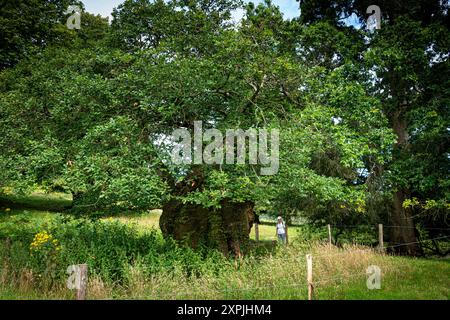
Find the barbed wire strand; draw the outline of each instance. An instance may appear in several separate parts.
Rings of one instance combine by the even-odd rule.
[[[208,289],[204,289],[191,291],[179,292],[174,296],[185,296],[194,295],[198,293],[221,293],[240,292],[267,289],[274,289],[304,286],[308,284],[306,280],[304,282],[291,284],[292,285],[270,285],[253,287],[239,288],[230,288],[218,290]],[[345,250],[331,254],[320,254],[312,253],[313,258],[317,258],[330,257],[345,254],[359,253],[371,251],[372,252],[376,252],[377,248],[366,248],[368,249]],[[314,286],[332,281],[332,280],[347,279],[354,276],[355,272],[350,276],[339,275],[322,279],[317,281],[313,281],[312,285]],[[420,243],[424,241],[430,241],[450,238],[450,236],[444,236],[431,239],[398,244],[387,246],[383,248],[384,250],[397,247]],[[32,268],[27,268],[25,267],[17,269],[1,268],[0,266],[0,270],[9,270],[13,272],[24,271],[29,271],[33,272]],[[305,256],[299,256],[291,258],[287,260],[299,262],[305,259]],[[138,266],[137,269],[152,270],[152,267],[142,266]],[[99,270],[89,268],[87,269],[96,274],[100,274]],[[68,274],[62,270],[54,272],[57,274]],[[275,260],[272,255],[269,259]],[[286,258],[281,257],[284,262]],[[362,273],[355,273],[358,275],[362,275]],[[171,293],[166,295],[171,296]],[[257,261],[258,259],[253,260]]]
[[[384,249],[397,247],[409,245],[414,244],[421,243],[425,241],[430,241],[437,240],[441,239],[450,238],[450,236],[442,236],[444,237],[439,237],[431,239],[426,239],[419,241],[412,242],[399,244],[389,246],[385,247],[384,248]]]
[[[352,225],[334,224],[330,224],[331,227],[346,228],[357,228],[368,227],[377,228],[379,224],[368,224]],[[416,229],[416,227],[405,226],[399,225],[387,225],[383,224],[383,227],[388,228],[407,228]],[[419,226],[419,228],[427,230],[450,230],[450,226],[449,228],[433,227],[427,227]],[[275,226],[274,222],[265,222],[263,223],[259,223],[259,225]],[[288,225],[288,227],[299,227],[308,226],[310,225],[304,224],[298,224],[296,225]],[[319,229],[327,226],[321,226],[315,228]]]
[[[377,253],[381,248],[376,247],[374,248],[364,248],[351,250],[341,249],[337,249],[341,251],[330,254],[330,253],[323,254],[311,253],[314,258],[320,257],[331,257],[339,255],[357,253],[368,252],[372,252]],[[426,241],[440,240],[450,238],[450,236],[441,236],[443,237],[438,237],[430,239],[426,239],[424,240],[411,242],[392,245],[386,246],[381,249],[386,249],[420,243]],[[288,258],[284,257],[270,256],[268,260],[275,261],[278,257],[284,261],[293,261],[300,262],[306,259],[306,253],[305,256],[292,257]],[[142,266],[136,266],[133,268],[139,269],[150,270],[154,271],[154,267]],[[93,272],[99,274],[98,270],[94,269],[89,269]],[[239,259],[235,260],[228,263],[232,264],[235,262],[239,262]],[[30,270],[30,268],[23,267],[22,270]],[[258,262],[262,259],[252,259],[252,260]],[[337,248],[333,246],[332,248]]]

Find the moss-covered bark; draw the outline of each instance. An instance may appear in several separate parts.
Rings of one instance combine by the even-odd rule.
[[[248,244],[250,231],[255,219],[255,215],[253,210],[254,204],[250,202],[236,203],[227,200],[222,201],[220,209],[205,208],[199,205],[191,204],[184,204],[174,198],[163,206],[163,211],[160,221],[160,228],[165,236],[170,236],[181,243],[196,248],[201,245],[204,245],[218,249],[226,255],[232,254],[238,256],[242,254]]]

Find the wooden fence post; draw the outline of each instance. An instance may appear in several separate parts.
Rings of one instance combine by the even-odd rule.
[[[259,224],[257,223],[255,223],[255,238],[256,242],[259,242]]]
[[[286,221],[285,226],[285,245],[287,246],[289,242],[288,231],[288,226]]]
[[[312,256],[311,254],[307,254],[306,256],[307,264],[307,273],[308,291],[308,300],[312,300],[313,298],[313,290],[314,292],[313,283],[313,277],[312,260]]]
[[[332,245],[332,239],[331,230],[331,226],[330,224],[326,225],[328,226],[328,234],[330,248]]]
[[[85,300],[86,294],[87,285],[88,277],[88,268],[87,264],[82,264],[80,265],[79,266],[80,276],[79,281],[80,281],[77,287],[76,294],[76,299],[79,300]]]
[[[379,250],[381,253],[384,252],[384,248],[383,231],[383,224],[378,224],[379,238]]]

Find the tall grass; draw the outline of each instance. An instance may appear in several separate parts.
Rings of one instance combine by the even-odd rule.
[[[0,298],[25,299],[73,299],[74,293],[65,287],[67,279],[66,268],[72,264],[87,263],[89,267],[87,299],[303,299],[307,298],[306,263],[305,255],[311,253],[313,257],[314,282],[316,298],[346,298],[349,290],[353,293],[352,297],[370,295],[366,285],[366,268],[371,265],[379,265],[383,274],[383,286],[392,290],[402,287],[403,281],[407,281],[415,271],[415,261],[379,254],[365,246],[345,245],[340,248],[323,244],[319,241],[294,236],[289,246],[256,246],[242,260],[226,258],[216,251],[207,249],[193,250],[178,245],[169,239],[165,239],[154,229],[139,229],[135,226],[118,221],[76,219],[55,214],[43,219],[34,215],[15,215],[0,223]],[[59,242],[56,246],[46,243],[39,246],[40,250],[31,250],[30,245],[35,239],[35,235],[44,230]],[[436,274],[441,283],[436,283],[433,297],[444,298],[449,294],[450,285],[445,283],[449,273]],[[424,280],[421,285],[433,286]]]

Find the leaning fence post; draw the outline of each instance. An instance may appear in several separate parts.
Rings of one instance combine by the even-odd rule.
[[[259,224],[257,223],[255,223],[255,238],[256,242],[259,242]]]
[[[80,266],[79,264],[80,276],[80,281],[76,291],[76,299],[79,300],[85,300],[86,294],[87,285],[88,277],[88,268],[87,264],[81,264]]]
[[[307,266],[307,273],[308,291],[308,300],[312,300],[313,298],[313,289],[314,291],[313,284],[313,279],[312,260],[312,256],[311,254],[307,254],[306,256]]]
[[[331,228],[331,225],[329,224],[327,225],[328,229],[328,237],[330,248],[332,244]]]
[[[380,252],[384,252],[384,248],[383,231],[383,224],[378,224],[379,238],[379,248],[378,248]]]

